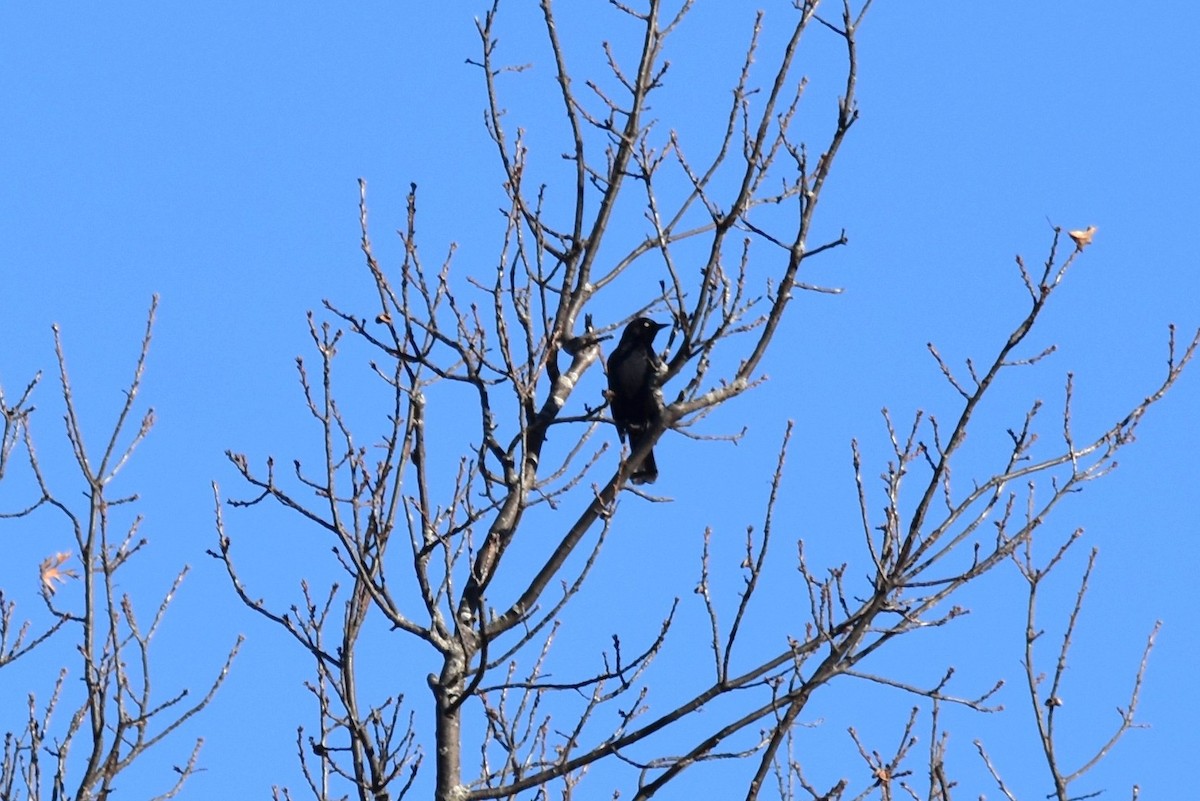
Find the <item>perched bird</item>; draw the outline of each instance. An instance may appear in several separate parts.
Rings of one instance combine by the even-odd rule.
[[[654,393],[654,380],[662,364],[653,348],[653,341],[658,331],[668,327],[643,316],[631,321],[625,329],[617,346],[609,357],[607,363],[609,393],[612,412],[620,439],[624,442],[627,434],[632,452],[637,451],[645,433],[659,417],[660,409]],[[658,473],[652,449],[634,469],[630,480],[635,484],[654,483]]]

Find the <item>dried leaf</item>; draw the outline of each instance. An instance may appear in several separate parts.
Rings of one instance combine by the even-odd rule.
[[[1076,247],[1076,251],[1082,251],[1086,246],[1090,245],[1097,230],[1097,226],[1089,226],[1085,229],[1068,231],[1068,235],[1074,242]]]
[[[76,578],[77,574],[73,569],[61,567],[71,556],[71,551],[58,553],[42,561],[39,569],[41,582],[45,591],[52,595],[58,589],[53,582],[58,581],[61,585],[66,583],[67,578]]]

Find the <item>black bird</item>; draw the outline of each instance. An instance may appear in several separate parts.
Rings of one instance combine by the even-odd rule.
[[[654,391],[654,380],[662,364],[653,348],[653,341],[658,331],[669,326],[639,316],[627,325],[617,346],[608,359],[607,367],[611,409],[620,439],[623,443],[628,434],[631,451],[637,451],[645,433],[659,418],[660,410]],[[635,468],[630,480],[635,484],[654,483],[658,473],[652,449]]]

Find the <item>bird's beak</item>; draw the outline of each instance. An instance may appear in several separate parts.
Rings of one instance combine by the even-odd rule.
[[[670,324],[666,323],[660,323],[654,322],[655,330],[656,332],[666,328],[670,328]]]

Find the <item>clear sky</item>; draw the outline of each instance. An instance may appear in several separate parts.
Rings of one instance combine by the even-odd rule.
[[[159,420],[118,489],[139,494],[150,548],[126,588],[149,605],[182,564],[193,567],[160,638],[161,692],[203,687],[239,632],[248,639],[227,686],[210,708],[160,749],[167,764],[184,760],[192,737],[205,737],[202,767],[181,798],[265,798],[275,783],[301,788],[293,751],[296,726],[314,724],[304,654],[238,603],[206,550],[215,542],[210,481],[232,496],[244,495],[224,449],[286,462],[318,451],[296,384],[294,356],[312,356],[304,314],[326,299],[367,314],[372,290],[358,247],[357,179],[366,179],[377,257],[394,268],[409,183],[419,184],[423,250],[432,262],[456,241],[464,275],[495,254],[501,175],[482,121],[483,93],[473,19],[486,3],[62,4],[15,2],[0,8],[0,384],[11,398],[41,369],[34,426],[42,457],[72,494],[49,325],[59,324],[94,447],[121,404],[152,293],[162,298],[143,399]],[[1044,260],[1053,225],[1099,230],[1034,339],[1060,349],[1034,372],[1012,374],[986,417],[1001,434],[1037,396],[1058,411],[1066,372],[1075,373],[1076,424],[1094,430],[1116,422],[1162,378],[1168,322],[1186,339],[1200,324],[1200,280],[1192,242],[1196,213],[1200,6],[1190,3],[877,3],[861,33],[860,120],[841,152],[817,231],[846,231],[851,245],[814,264],[811,281],[845,288],[841,296],[800,295],[765,370],[772,380],[706,423],[705,433],[727,433],[751,421],[742,446],[666,436],[659,448],[660,491],[676,501],[648,510],[625,500],[597,586],[647,588],[635,599],[583,598],[579,652],[597,654],[623,619],[651,622],[622,636],[647,636],[677,594],[693,633],[705,624],[693,594],[704,525],[724,541],[725,590],[733,597],[744,525],[760,522],[774,451],[787,418],[797,423],[776,533],[775,628],[801,618],[805,602],[787,576],[799,536],[830,564],[853,558],[837,544],[857,537],[849,442],[860,439],[872,481],[889,455],[880,407],[905,420],[918,408],[949,415],[956,402],[924,348],[932,340],[949,359],[984,358],[1002,342],[1025,299],[1012,259]],[[1081,754],[1108,736],[1153,622],[1164,621],[1138,714],[1143,723],[1079,789],[1180,799],[1192,788],[1200,695],[1194,675],[1200,630],[1190,604],[1200,546],[1193,498],[1200,377],[1190,373],[1148,418],[1115,473],[1061,507],[1052,531],[1087,531],[1040,610],[1054,643],[1089,546],[1101,552],[1069,672],[1064,717]],[[911,681],[932,684],[948,664],[965,670],[964,695],[1006,677],[1005,714],[953,718],[951,767],[961,770],[963,797],[1000,795],[979,771],[973,738],[1007,754],[1001,770],[1029,799],[1048,793],[1019,685],[1024,597],[1014,569],[984,583],[969,604],[978,614],[905,647],[894,661]],[[756,4],[701,2],[681,31],[658,115],[664,126],[702,128],[731,87]],[[532,68],[504,79],[512,118],[551,177],[565,142],[537,17],[510,0],[501,32],[501,59]],[[226,515],[245,556],[245,575],[275,599],[295,599],[299,576],[328,574],[328,543],[293,519],[255,511]],[[810,747],[831,757],[810,778],[862,777],[845,725],[879,734],[877,749],[891,748],[911,699],[874,688],[814,703]],[[72,544],[58,517],[0,524],[0,588],[34,616],[37,563]],[[562,2],[563,35],[581,73],[602,67],[600,38],[628,42],[629,33],[606,2]],[[0,676],[0,729],[16,727],[27,691],[45,697],[64,655],[61,646],[31,657]],[[413,682],[409,703],[423,713],[431,653],[385,639],[383,675]],[[813,76],[812,119],[827,121],[837,52],[818,40],[801,68]],[[121,798],[150,797],[167,780],[147,770],[123,783]],[[0,485],[0,512],[21,505],[28,487],[15,478]],[[766,3],[768,43],[786,27],[789,3]],[[634,297],[605,307],[616,320],[643,302]],[[347,371],[362,370],[366,351],[347,349]],[[639,211],[613,224],[641,231]]]

